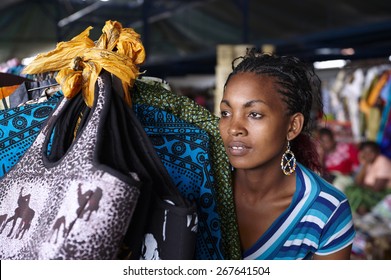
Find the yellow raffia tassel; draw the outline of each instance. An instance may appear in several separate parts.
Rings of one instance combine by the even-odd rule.
[[[107,21],[103,29],[100,37],[95,43],[88,37],[91,26],[70,41],[58,43],[56,49],[45,54],[38,55],[34,61],[24,69],[24,73],[31,74],[42,73],[52,71],[59,71],[56,77],[56,81],[60,84],[65,97],[71,98],[81,91],[86,104],[91,107],[94,101],[94,89],[97,78],[102,69],[104,69],[119,78],[122,82],[124,93],[124,98],[128,105],[132,105],[129,90],[140,73],[138,65],[142,64],[145,60],[145,50],[140,39],[140,35],[130,28],[122,28],[121,22],[113,21]]]
[[[56,77],[56,80],[61,86],[65,97],[69,99],[74,97],[77,93],[79,93],[82,87],[83,82],[82,75],[82,71],[74,71],[73,69],[67,68],[63,68],[65,69],[60,70]]]
[[[97,48],[106,49],[110,51],[114,50],[117,44],[122,28],[122,24],[116,21],[107,21],[105,25],[102,29],[102,34],[98,40],[97,41],[95,45]]]
[[[28,74],[34,74],[48,72],[53,71],[57,71],[68,66],[71,61],[82,53],[87,49],[95,46],[95,44],[89,37],[90,31],[93,27],[87,27],[83,32],[76,36],[68,42],[61,42],[56,45],[56,49],[52,51],[38,55],[29,65],[24,68],[23,73]]]
[[[142,64],[145,60],[145,50],[140,39],[140,35],[130,28],[124,28],[120,34],[117,46],[117,52],[128,57],[132,59],[134,65]],[[122,84],[124,92],[124,98],[127,104],[131,104],[131,100],[129,90],[133,85],[135,79],[132,79],[128,82],[122,79]]]

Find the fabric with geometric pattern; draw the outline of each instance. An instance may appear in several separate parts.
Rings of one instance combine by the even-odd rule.
[[[199,216],[196,259],[241,259],[241,252],[235,212],[234,208],[230,166],[218,131],[218,118],[206,109],[187,97],[174,94],[155,80],[149,82],[145,77],[136,81],[133,91],[133,107],[148,136],[150,137],[153,144],[168,172],[183,195],[190,200],[195,200],[198,206]]]

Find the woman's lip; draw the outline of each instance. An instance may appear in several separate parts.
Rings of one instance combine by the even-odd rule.
[[[241,142],[231,142],[228,146],[228,153],[235,156],[240,156],[245,154],[249,152],[250,147]]]
[[[243,148],[247,149],[249,148],[248,145],[245,144],[245,143],[238,141],[233,141],[235,142],[231,142],[228,144],[228,148]]]

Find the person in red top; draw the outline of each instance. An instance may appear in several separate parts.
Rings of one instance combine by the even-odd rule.
[[[339,142],[336,141],[333,131],[328,128],[324,127],[318,130],[318,135],[320,147],[319,153],[323,164],[323,172],[322,176],[327,180],[343,190],[345,186],[353,183],[353,177],[360,165],[358,154],[358,148],[353,143]]]

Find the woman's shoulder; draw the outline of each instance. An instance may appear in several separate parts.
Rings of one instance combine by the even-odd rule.
[[[389,167],[390,165],[391,167],[391,159],[386,156],[382,154],[379,154],[375,161],[375,163],[381,166],[385,165]]]
[[[308,177],[307,184],[311,184],[311,188],[314,192],[316,191],[320,197],[321,197],[327,200],[332,201],[333,204],[339,204],[347,200],[347,198],[345,194],[340,190],[336,187],[327,181],[318,174],[313,171],[302,165],[300,165],[300,169],[302,170],[303,174],[303,176],[307,176]]]

